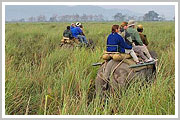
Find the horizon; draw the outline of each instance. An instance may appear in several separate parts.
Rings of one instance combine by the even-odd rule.
[[[5,17],[7,21],[16,20],[23,18],[27,19],[28,17],[35,16],[33,17],[40,15],[45,14],[48,18],[54,14],[57,14],[62,11],[59,11],[53,10],[57,12],[56,13],[50,12],[54,9],[61,9],[64,7],[70,7],[72,8],[80,6],[80,5],[6,5],[5,8]],[[101,7],[99,8],[104,9],[107,11],[113,10],[115,15],[115,12],[116,14],[118,10],[120,10],[124,12],[130,12],[128,13],[134,12],[135,15],[136,13],[136,16],[142,16],[149,11],[153,11],[157,12],[160,16],[164,16],[166,20],[173,20],[173,18],[175,15],[175,6],[173,5],[81,5],[82,6],[97,7]],[[35,12],[36,13],[30,12],[33,10],[38,8],[36,7],[39,7],[39,11]],[[88,15],[91,14],[95,14],[90,12],[92,11],[87,11],[90,13],[84,13]],[[67,13],[69,12],[67,10],[65,15],[71,15],[71,13]],[[84,10],[82,9],[83,10],[79,10],[76,14],[80,13]],[[20,10],[20,8],[24,10],[26,13]],[[45,10],[48,9],[49,9],[49,11]],[[39,13],[37,12],[42,11]],[[107,18],[110,19],[110,18],[111,17]],[[97,12],[99,12],[98,10]],[[131,16],[130,14],[129,16]],[[102,13],[103,15],[103,12]]]

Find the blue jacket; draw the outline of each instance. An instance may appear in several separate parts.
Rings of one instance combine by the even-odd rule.
[[[124,40],[118,33],[112,33],[108,36],[107,41],[107,52],[118,52],[125,53],[125,49],[132,49],[132,46],[129,46]]]
[[[81,29],[79,28],[81,27],[76,27],[72,29],[71,28],[72,36],[76,38],[77,38],[77,35],[81,35],[83,33]]]
[[[70,28],[70,30],[74,28],[75,28],[75,27],[71,25]]]

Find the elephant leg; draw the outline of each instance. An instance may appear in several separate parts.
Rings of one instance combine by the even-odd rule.
[[[103,78],[102,73],[98,73],[97,77],[95,81],[96,90],[98,91],[100,91],[98,90],[103,91],[107,89],[107,83]]]
[[[109,83],[110,81],[109,77],[111,73],[114,63],[118,64],[112,60],[111,60],[109,61],[108,62],[108,63],[103,64],[99,70],[95,81],[96,92],[99,93],[103,93],[107,91],[110,87]]]

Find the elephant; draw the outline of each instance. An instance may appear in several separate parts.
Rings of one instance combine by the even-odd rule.
[[[139,67],[135,68],[130,68],[129,66],[136,63],[132,59],[125,59],[121,61],[116,61],[112,59],[108,61],[106,61],[102,64],[97,73],[97,75],[95,81],[95,87],[96,93],[100,94],[107,91],[108,90],[118,90],[126,86],[131,83],[131,81],[137,77],[141,77],[147,79],[148,79],[154,76],[155,72],[156,72],[157,62],[156,62],[153,64],[146,66]],[[157,55],[156,52],[152,51],[150,51],[151,56],[156,59],[157,59]]]
[[[63,39],[61,40],[60,47],[63,48],[67,48],[72,49],[77,46],[80,47],[86,46],[84,47],[89,48],[93,50],[95,48],[95,44],[93,40],[91,39],[88,40],[88,44],[86,45],[79,42],[79,40],[74,38],[74,39],[71,40],[67,39],[69,40]]]

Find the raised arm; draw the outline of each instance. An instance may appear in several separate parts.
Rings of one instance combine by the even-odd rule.
[[[132,46],[128,45],[123,39],[121,36],[118,37],[119,41],[119,45],[124,47],[126,49],[132,49]]]

